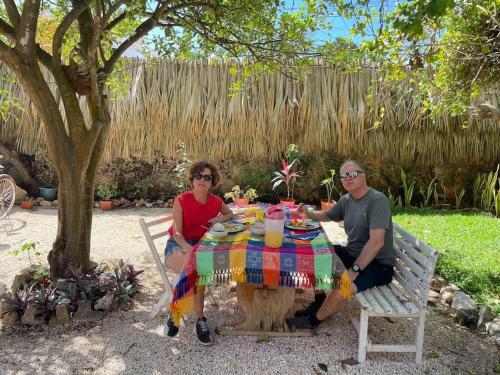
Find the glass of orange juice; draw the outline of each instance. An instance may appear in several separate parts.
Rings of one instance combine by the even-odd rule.
[[[263,208],[257,208],[255,214],[256,212],[256,220],[260,222],[264,222],[265,209]]]

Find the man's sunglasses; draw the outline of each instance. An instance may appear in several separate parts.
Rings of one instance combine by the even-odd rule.
[[[359,170],[355,170],[353,171],[347,172],[339,175],[341,180],[356,178],[359,174],[365,173],[364,172]]]
[[[193,174],[193,178],[197,180],[201,180],[208,181],[206,182],[212,181],[212,175],[195,174],[194,176]]]

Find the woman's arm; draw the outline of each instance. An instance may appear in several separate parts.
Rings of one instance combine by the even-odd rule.
[[[223,222],[231,220],[233,218],[233,214],[231,210],[223,203],[222,204],[220,212],[220,215],[209,220],[209,223],[212,224],[218,222]]]
[[[173,206],[173,238],[177,243],[183,250],[183,251],[188,253],[192,251],[193,246],[188,243],[185,239],[182,233],[183,227],[182,228],[183,222],[183,212],[182,207],[178,199],[175,198]]]

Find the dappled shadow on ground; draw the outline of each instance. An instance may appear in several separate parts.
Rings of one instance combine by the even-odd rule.
[[[412,354],[369,354],[367,363],[343,367],[339,360],[357,356],[357,335],[344,313],[328,320],[320,326],[315,337],[307,338],[272,338],[268,341],[259,341],[257,337],[217,336],[214,347],[204,347],[197,344],[192,331],[192,317],[176,338],[165,338],[162,334],[166,318],[166,311],[154,320],[149,320],[148,315],[151,307],[160,295],[160,289],[157,294],[141,294],[132,310],[113,312],[100,322],[85,324],[70,324],[53,328],[45,327],[32,328],[24,327],[6,328],[0,334],[1,349],[0,354],[0,374],[27,373],[62,374],[162,374],[279,373],[314,373],[313,368],[320,363],[326,364],[332,373],[380,374],[463,373],[470,371],[477,373],[490,373],[496,359],[496,349],[490,341],[456,325],[436,308],[431,308],[427,326],[423,365],[415,366]],[[210,325],[236,326],[244,317],[236,302],[236,295],[225,286],[215,288],[215,296],[219,304],[218,308],[208,304],[205,309]],[[370,322],[370,334],[374,342],[390,342],[395,340],[403,343],[414,331],[414,326],[405,319],[391,320],[380,318]],[[298,295],[294,309],[307,304],[312,296],[312,291]]]

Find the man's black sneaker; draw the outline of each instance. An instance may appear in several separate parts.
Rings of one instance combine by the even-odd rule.
[[[316,329],[321,322],[317,319],[312,316],[301,316],[303,317],[285,319],[290,329]]]
[[[315,315],[321,306],[321,304],[319,304],[315,301],[312,301],[305,309],[296,311],[294,315],[297,318],[307,316]]]
[[[205,317],[200,317],[196,322],[195,327],[194,325],[194,330],[196,334],[198,342],[203,345],[212,345],[213,341],[210,332],[207,321]]]
[[[172,337],[176,336],[179,330],[179,328],[175,326],[172,315],[171,313],[168,318],[166,326],[164,331],[164,335],[169,336],[167,337]]]

